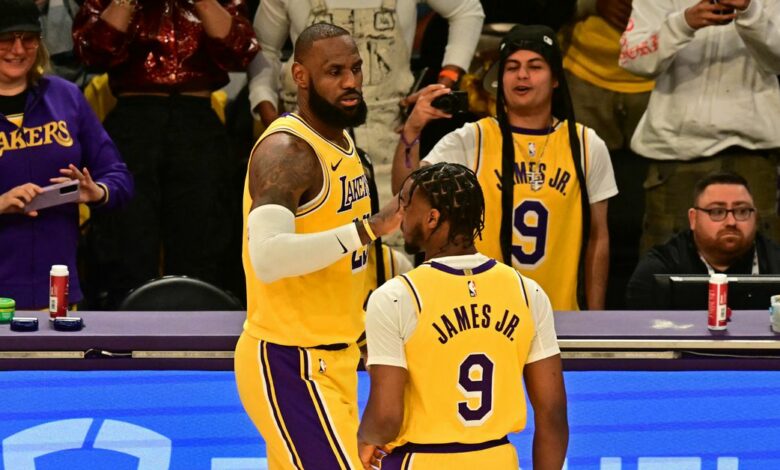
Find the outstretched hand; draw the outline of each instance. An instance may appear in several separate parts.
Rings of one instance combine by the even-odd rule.
[[[0,196],[0,214],[23,213],[26,206],[36,197],[43,192],[41,187],[33,183],[27,183],[13,188]],[[38,215],[38,211],[31,211],[26,214],[33,217]]]
[[[90,173],[85,166],[81,171],[75,165],[71,164],[67,168],[58,170],[64,176],[52,178],[49,181],[55,184],[74,180],[79,180],[79,203],[87,203],[101,201],[105,196],[105,189],[93,181]]]
[[[369,223],[374,233],[377,237],[381,237],[397,230],[400,226],[403,214],[397,194],[392,200],[387,203],[375,214],[369,218]]]

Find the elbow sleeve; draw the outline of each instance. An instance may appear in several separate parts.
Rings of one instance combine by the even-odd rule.
[[[257,207],[251,211],[247,219],[248,235],[248,249],[251,263],[256,275],[261,281],[269,283],[282,278],[306,274],[322,269],[348,255],[362,246],[356,227],[352,222],[326,231],[302,234],[295,233],[295,215],[283,206],[270,204]]]

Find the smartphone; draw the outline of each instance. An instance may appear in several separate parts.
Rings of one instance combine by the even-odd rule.
[[[434,99],[431,103],[432,106],[452,115],[468,112],[469,108],[468,97],[467,91],[455,90]]]
[[[25,213],[50,207],[68,203],[73,203],[78,202],[80,185],[78,180],[72,180],[44,187],[43,192],[35,197],[24,209]]]
[[[715,13],[719,15],[726,15],[734,13],[734,9],[722,9],[720,10],[715,10]],[[719,4],[719,0],[710,0],[711,5],[712,4]]]

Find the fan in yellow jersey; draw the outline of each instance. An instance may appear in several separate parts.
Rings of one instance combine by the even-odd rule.
[[[478,252],[474,242],[483,228],[484,200],[475,174],[460,164],[440,163],[418,169],[403,183],[400,197],[404,212],[402,228],[407,251],[425,251],[425,264],[382,285],[370,297],[366,321],[371,391],[358,434],[361,461],[366,470],[381,464],[381,469],[518,469],[518,459],[514,447],[508,442],[507,434],[524,429],[526,416],[523,382],[535,414],[534,469],[561,469],[569,440],[565,391],[550,302],[538,284],[513,269]],[[390,455],[380,450],[389,443]]]
[[[485,194],[486,215],[485,230],[477,245],[480,252],[503,261],[536,280],[548,292],[555,310],[603,309],[609,261],[609,238],[607,228],[607,199],[618,193],[608,151],[603,141],[590,129],[575,123],[555,34],[548,27],[519,25],[512,29],[501,41],[497,91],[497,116],[470,123],[443,137],[420,164],[425,165],[444,161],[463,164],[475,171]],[[393,186],[396,191],[401,181],[419,162],[419,148],[404,143],[413,142],[427,123],[434,119],[451,117],[430,105],[433,99],[450,90],[432,84],[421,92],[414,110],[405,124],[394,162]]]
[[[377,237],[396,229],[400,221],[397,201],[370,217],[370,202],[365,175],[355,147],[345,128],[358,125],[365,120],[366,107],[361,94],[362,79],[361,60],[356,45],[346,30],[332,25],[316,24],[303,31],[296,42],[292,75],[298,86],[299,112],[274,121],[259,139],[251,156],[244,192],[244,236],[243,258],[246,275],[248,312],[243,331],[236,348],[235,367],[238,390],[245,409],[264,438],[270,469],[353,469],[361,467],[357,454],[357,367],[359,352],[355,342],[363,330],[362,308],[367,258],[366,245]]]

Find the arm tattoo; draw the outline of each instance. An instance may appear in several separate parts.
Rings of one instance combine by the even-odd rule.
[[[249,178],[249,190],[253,201],[252,208],[267,204],[279,204],[295,213],[300,203],[307,202],[306,196],[313,196],[319,192],[323,183],[322,168],[316,155],[308,143],[296,136],[283,132],[279,132],[266,137],[258,146],[251,158]]]

